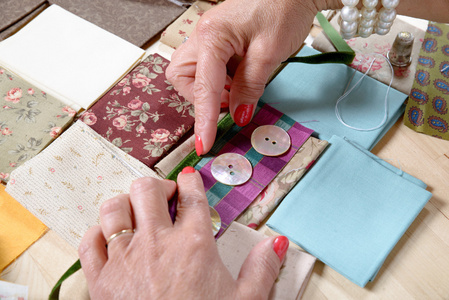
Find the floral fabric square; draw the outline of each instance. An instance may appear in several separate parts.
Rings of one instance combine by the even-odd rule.
[[[48,147],[38,155],[15,170],[11,175],[6,191],[51,229],[57,233],[76,249],[79,245],[82,237],[90,226],[99,224],[99,208],[103,202],[119,194],[128,193],[132,182],[138,178],[145,176],[160,178],[156,173],[137,160],[131,157],[105,140],[83,122],[78,121]]]
[[[168,65],[169,61],[156,54],[150,56],[128,74],[90,109],[82,115],[81,120],[113,144],[151,168],[194,124],[194,107],[174,90],[173,86],[168,82],[165,76],[165,70]]]
[[[254,229],[258,227],[265,219],[276,207],[311,167],[328,145],[327,141],[317,139],[313,137],[309,137],[307,140],[274,179],[257,197],[248,207],[236,220],[238,222]]]
[[[449,140],[449,115],[448,111],[449,91],[449,25],[430,22],[419,54],[418,63],[413,85],[405,112],[404,120],[404,124],[408,127],[418,132],[424,133],[442,139]]]
[[[212,8],[219,3],[213,3],[208,1],[204,1],[200,0],[193,3],[186,12],[185,12],[176,20],[162,33],[161,38],[161,42],[175,49],[181,45],[185,39],[189,37],[202,15],[208,10]]]
[[[76,111],[45,92],[37,88],[8,70],[0,66],[0,152],[3,156],[0,160],[0,178],[2,182],[7,182],[12,171],[26,161],[30,159],[52,142],[67,125],[71,123],[76,113]]]

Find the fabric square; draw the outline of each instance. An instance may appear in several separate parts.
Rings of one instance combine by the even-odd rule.
[[[347,44],[357,53],[350,67],[364,73],[368,70],[370,64],[374,58],[377,58],[367,75],[383,83],[388,85],[391,79],[391,71],[385,59],[380,59],[372,53],[380,54],[386,56],[390,50],[398,33],[402,31],[411,32],[414,36],[414,40],[412,54],[412,63],[407,67],[394,67],[394,78],[392,83],[392,87],[408,95],[412,87],[415,71],[418,64],[418,58],[419,52],[424,36],[425,32],[419,28],[397,18],[393,23],[388,34],[381,36],[382,35],[373,34],[366,38],[359,37],[346,40]],[[314,40],[312,44],[312,47],[322,52],[330,52],[335,51],[334,47],[322,31]],[[330,22],[334,28],[336,28],[339,33],[340,27],[338,23],[339,15],[335,15]]]
[[[263,159],[264,155],[263,155],[258,152],[253,148],[250,148],[247,152],[247,158],[250,162],[252,165],[256,165],[257,163]]]
[[[222,184],[224,185],[213,185],[208,191],[208,193],[214,194],[220,200],[227,196],[229,193],[233,188],[232,186],[226,185]]]
[[[157,54],[148,57],[124,78],[80,118],[98,133],[113,144],[150,167],[154,165],[183,135],[193,127],[194,121],[194,107],[174,90],[172,85],[166,80],[165,73],[169,61]]]
[[[449,91],[449,25],[445,24],[430,22],[421,48],[419,53],[418,64],[416,71],[415,78],[407,105],[404,120],[404,124],[413,130],[439,138],[449,140],[449,115],[448,111]]]
[[[204,13],[208,10],[218,4],[207,1],[203,1],[199,0],[201,1],[196,1],[176,20],[162,33],[160,41],[165,44],[175,49],[181,45],[184,40],[190,36],[199,20]]]
[[[6,191],[50,228],[56,232],[75,248],[79,246],[82,237],[90,226],[99,224],[99,208],[103,202],[119,194],[128,193],[132,182],[136,179],[145,176],[160,178],[155,172],[106,141],[82,121],[78,121],[48,147],[39,154],[15,170],[11,175]]]
[[[304,252],[290,246],[287,251],[283,265],[271,291],[270,295],[268,299],[300,299],[303,292],[307,284],[313,269],[316,259],[312,256]],[[242,265],[253,247],[267,237],[261,233],[234,222],[230,226],[226,232],[217,240],[217,245],[219,254],[224,264],[228,269],[234,279],[237,279]]]
[[[31,13],[41,5],[47,1],[43,0],[24,0],[20,1],[10,0],[2,0],[0,3],[0,10],[2,14],[0,21],[0,32],[17,22]]]
[[[209,205],[214,206],[221,218],[222,222],[222,227],[217,236],[218,238],[229,224],[246,209],[276,176],[288,162],[308,138],[313,131],[293,121],[284,122],[289,119],[274,109],[270,106],[259,102],[255,115],[251,123],[247,126],[243,128],[235,125],[216,142],[209,154],[198,163],[195,167],[201,173],[205,187],[206,195],[212,193],[216,195],[213,199],[209,199]],[[297,135],[297,138],[292,138],[292,143],[289,151],[277,157],[266,157],[256,152],[251,146],[250,138],[252,133],[258,126],[265,125],[272,125],[277,123],[284,116],[283,123],[291,123],[292,125],[287,131],[290,136]],[[253,169],[252,177],[245,183],[241,185],[232,187],[223,184],[217,181],[212,175],[211,168],[214,158],[225,153],[237,153],[246,157],[252,165]],[[224,190],[229,191],[223,198]],[[218,203],[215,198],[222,198]]]
[[[329,141],[330,145],[307,175],[294,187],[267,221],[267,225],[275,231],[285,235],[292,241],[361,287],[365,286],[368,281],[372,281],[388,255],[432,195],[425,189],[426,185],[421,181],[387,163],[361,147],[345,139],[334,136]]]
[[[222,198],[221,198],[215,194],[214,194],[212,190],[208,190],[206,193],[206,196],[208,200],[210,206],[214,206],[219,203]]]
[[[350,81],[351,83],[348,90],[361,78],[363,74],[343,64],[325,64],[315,65],[294,63],[286,66],[267,87],[261,99],[280,111],[288,115],[297,122],[306,123],[308,127],[314,130],[320,139],[328,140],[334,135],[347,138],[359,144],[370,151],[398,119],[404,111],[404,105],[407,95],[391,88],[388,94],[388,114],[385,124],[379,129],[368,131],[359,131],[345,126],[338,119],[335,112],[336,102],[343,94]],[[385,115],[385,108],[384,101],[388,86],[370,77],[365,77],[361,82],[339,105],[340,114],[345,122],[353,127],[364,128],[372,128],[380,124]],[[306,46],[297,55],[304,56],[318,54],[319,52]]]
[[[4,299],[11,299],[28,300],[28,286],[12,283],[1,280],[0,283],[1,298]]]
[[[3,270],[46,232],[47,227],[7,193],[4,186],[0,184],[0,241],[0,272]]]
[[[84,1],[82,0],[50,0],[50,4],[56,4],[90,22],[120,37],[137,46],[142,47],[153,37],[159,33],[187,9],[177,5],[168,0],[134,1],[110,0],[107,1],[97,0]]]
[[[43,4],[17,22],[10,26],[0,32],[0,41],[4,40],[4,39],[8,38],[17,32],[33,19],[37,16],[44,10],[48,7],[48,3],[44,2]]]
[[[81,107],[87,109],[118,81],[123,76],[141,60],[145,51],[81,18],[67,11],[56,5],[51,5],[19,31],[9,38],[0,43],[0,64],[12,71],[36,86],[44,90],[66,104],[77,110]],[[29,51],[31,46],[33,51]]]
[[[320,155],[328,145],[327,141],[323,141],[312,137],[310,137],[302,146],[282,170],[274,179],[235,221],[253,228],[257,228],[282,200],[287,194],[297,183],[302,177],[313,165]]]
[[[8,70],[0,66],[0,153],[2,153],[2,158],[0,161],[0,180],[6,183],[9,179],[9,174],[23,163],[36,155],[56,138],[62,130],[72,122],[75,115],[76,111]]]

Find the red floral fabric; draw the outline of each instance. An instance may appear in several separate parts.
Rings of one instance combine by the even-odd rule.
[[[154,53],[143,61],[86,112],[81,116],[81,120],[113,144],[150,167],[154,165],[194,124],[194,107],[175,91],[173,87],[167,80],[165,76],[165,70],[168,65],[169,61]]]

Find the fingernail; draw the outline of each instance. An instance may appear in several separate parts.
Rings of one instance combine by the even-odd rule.
[[[186,166],[182,171],[181,174],[185,174],[194,173],[195,171],[195,169],[194,168],[190,166]]]
[[[203,146],[201,138],[199,135],[196,135],[195,138],[195,146],[196,152],[198,156],[201,156],[203,152]]]
[[[283,236],[280,236],[276,238],[273,243],[273,249],[278,256],[281,262],[282,262],[284,258],[287,251],[289,245],[289,241],[287,237]]]
[[[231,87],[230,85],[226,85],[225,84],[224,89],[229,91]]]
[[[221,108],[225,108],[229,107],[229,103],[227,102],[222,102],[221,104]]]
[[[253,109],[253,105],[242,104],[240,105],[239,105],[235,111],[234,116],[234,120],[237,125],[241,127],[245,126],[246,125],[250,122],[252,115]]]

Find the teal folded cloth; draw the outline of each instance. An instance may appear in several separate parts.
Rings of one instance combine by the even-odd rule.
[[[261,99],[278,110],[288,115],[296,121],[316,132],[319,139],[328,140],[334,135],[347,138],[358,143],[365,148],[371,150],[375,145],[399,118],[404,112],[404,103],[408,95],[391,88],[388,94],[388,106],[389,112],[387,120],[384,126],[378,129],[370,131],[358,131],[344,126],[337,118],[335,111],[335,105],[338,99],[360,79],[363,74],[343,64],[321,64],[317,65],[305,64],[288,64],[267,87]],[[370,77],[366,76],[361,82],[339,105],[340,114],[345,122],[353,127],[366,129],[375,127],[380,124],[384,117],[385,107],[385,97],[388,86]],[[320,52],[304,45],[298,56],[306,56],[320,53]],[[380,62],[383,58],[377,58]]]
[[[308,173],[286,197],[268,221],[267,225],[278,233],[285,235],[304,249],[359,286],[364,287],[368,281],[372,281],[388,255],[433,194],[425,190],[426,186],[423,182],[387,163],[356,144],[334,135],[329,141],[330,146]]]

